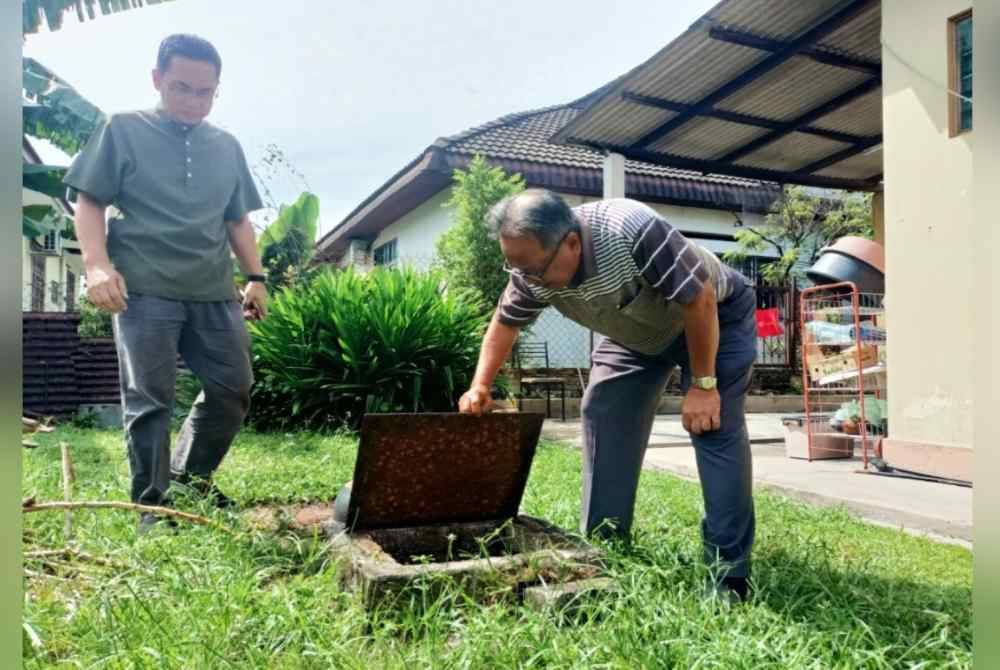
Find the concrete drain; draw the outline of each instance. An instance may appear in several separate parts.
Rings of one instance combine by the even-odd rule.
[[[332,538],[331,547],[341,566],[339,575],[345,588],[362,593],[365,604],[370,609],[404,595],[418,582],[438,589],[449,581],[459,584],[467,595],[478,601],[520,600],[538,608],[566,604],[564,594],[576,594],[609,586],[606,580],[595,580],[601,574],[601,555],[598,550],[540,519],[520,516],[502,526],[489,522],[383,529],[351,533],[339,532]]]
[[[345,588],[362,593],[365,605],[371,609],[406,594],[411,587],[437,588],[456,581],[469,597],[485,602],[520,599],[535,608],[564,607],[591,592],[612,588],[601,576],[601,553],[595,548],[542,519],[517,514],[544,417],[539,414],[508,413],[478,417],[456,414],[371,414],[364,416],[353,483],[337,498],[337,518],[328,526],[333,554],[341,564],[340,575]]]

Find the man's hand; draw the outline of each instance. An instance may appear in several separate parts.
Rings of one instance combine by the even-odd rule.
[[[101,264],[88,268],[86,272],[87,290],[87,297],[97,308],[110,313],[118,313],[127,310],[128,294],[124,278],[109,264]]]
[[[694,435],[699,435],[718,430],[721,426],[721,398],[718,390],[708,391],[692,387],[685,396],[682,409],[682,423],[685,430]]]
[[[244,317],[249,320],[260,320],[266,318],[267,312],[268,292],[265,284],[261,282],[249,282],[246,286],[243,295],[243,309]]]
[[[461,397],[459,403],[459,411],[462,413],[469,413],[479,416],[492,410],[494,404],[491,395],[489,387],[481,385],[474,385],[465,393]]]

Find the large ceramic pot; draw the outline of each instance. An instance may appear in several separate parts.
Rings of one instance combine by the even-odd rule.
[[[852,282],[863,292],[884,293],[884,250],[882,246],[864,238],[848,236],[839,239],[832,245],[823,249],[818,260],[806,273],[810,280],[819,285]]]

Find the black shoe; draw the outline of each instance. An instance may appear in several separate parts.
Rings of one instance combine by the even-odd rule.
[[[157,527],[165,527],[176,530],[177,524],[176,520],[170,517],[166,517],[158,516],[151,512],[141,512],[137,528],[137,535],[142,536],[147,534]]]
[[[748,602],[752,597],[752,591],[748,578],[744,577],[725,577],[719,582],[710,579],[706,584],[705,591],[705,599],[722,601],[732,605],[736,605]]]
[[[173,478],[174,482],[188,489],[198,496],[205,498],[210,504],[219,509],[227,509],[235,506],[235,502],[227,496],[215,485],[213,481],[185,474]]]
[[[205,495],[210,501],[212,505],[219,509],[226,509],[235,507],[236,503],[215,486],[214,483],[210,483]]]
[[[722,582],[722,586],[734,594],[739,602],[746,602],[751,599],[752,593],[749,580],[745,577],[725,577]]]

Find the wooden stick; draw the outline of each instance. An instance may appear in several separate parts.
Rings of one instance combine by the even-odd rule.
[[[143,512],[149,512],[163,516],[168,516],[185,520],[194,523],[207,526],[222,531],[231,535],[236,535],[232,530],[205,517],[175,510],[168,507],[143,505],[119,501],[83,501],[79,502],[58,502],[36,503],[22,508],[22,513],[51,510],[82,509],[116,509]]]
[[[69,446],[66,442],[59,442],[62,459],[62,476],[64,499],[67,503],[72,502],[72,485],[75,478],[74,476]],[[71,540],[73,535],[72,514],[72,509],[66,509],[65,530],[67,540]]]
[[[42,573],[34,571],[28,569],[24,569],[23,574],[28,577],[37,578],[44,578],[51,579],[59,581],[68,582],[75,581],[63,577],[59,577],[54,575],[50,575],[46,573]]]
[[[24,557],[27,560],[43,560],[49,558],[61,557],[65,559],[76,559],[104,566],[123,569],[127,567],[123,565],[70,547],[60,549],[44,550],[38,550],[25,552]]]

